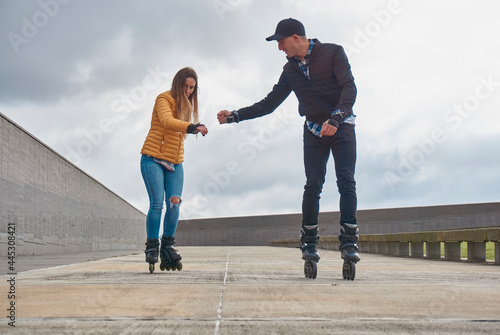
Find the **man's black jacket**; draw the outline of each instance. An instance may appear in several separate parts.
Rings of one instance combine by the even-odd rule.
[[[334,44],[321,43],[316,39],[309,58],[309,72],[310,80],[305,76],[294,57],[288,58],[288,62],[284,65],[283,70],[278,82],[264,99],[250,106],[238,110],[239,121],[255,118],[271,113],[285,100],[293,90],[299,100],[299,114],[308,120],[320,124],[329,119],[333,111],[339,109],[344,112],[343,119],[352,115],[352,107],[355,101],[357,91],[346,54],[341,46]]]

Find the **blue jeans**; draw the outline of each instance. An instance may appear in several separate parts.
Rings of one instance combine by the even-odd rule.
[[[342,123],[334,136],[327,136],[319,137],[315,135],[304,125],[304,162],[306,178],[306,183],[304,190],[302,208],[303,215],[302,226],[305,235],[316,235],[318,231],[317,227],[318,223],[319,203],[320,196],[325,179],[327,164],[331,150],[334,160],[338,191],[340,194],[340,223],[356,223],[356,214],[357,202],[355,181],[354,177],[356,158],[356,141],[354,125]]]
[[[175,171],[170,171],[160,164],[156,163],[153,157],[146,155],[141,155],[141,172],[149,197],[150,205],[146,221],[147,238],[159,238],[159,231],[161,223],[161,216],[163,208],[163,202],[166,201],[166,210],[163,223],[163,236],[174,236],[177,227],[179,216],[180,204],[173,204],[170,198],[175,197],[181,198],[183,186],[184,173],[182,163],[174,165]]]

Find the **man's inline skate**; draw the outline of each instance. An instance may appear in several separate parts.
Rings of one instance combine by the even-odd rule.
[[[160,267],[161,271],[168,270],[166,271],[174,270],[182,271],[182,263],[180,262],[182,258],[173,247],[175,243],[174,237],[170,236],[162,236],[161,243],[160,252],[160,256],[161,260]]]
[[[150,273],[154,273],[155,265],[158,261],[159,249],[159,239],[157,238],[147,238],[146,244],[146,248],[145,252],[146,256],[146,260],[149,264],[149,269]]]
[[[358,254],[359,249],[357,243],[359,239],[358,232],[357,224],[345,223],[341,223],[341,226],[339,238],[340,244],[341,258],[344,260],[342,272],[343,275],[343,279],[350,280],[354,280],[356,272],[356,263],[360,261],[360,258]]]
[[[302,252],[302,259],[305,261],[304,266],[304,274],[306,278],[316,279],[317,273],[317,263],[320,259],[320,256],[317,251],[316,246],[319,239],[319,235],[301,235],[301,239],[302,245],[298,248],[300,248]]]

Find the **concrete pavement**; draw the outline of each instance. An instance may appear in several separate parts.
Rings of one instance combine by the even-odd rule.
[[[500,266],[392,257],[361,253],[362,260],[358,265],[355,281],[343,281],[341,274],[342,263],[338,252],[322,250],[316,279],[305,279],[299,249],[270,247],[179,247],[184,266],[182,271],[157,271],[150,275],[142,252],[132,254],[22,272],[3,276],[0,285],[3,316],[0,328],[1,334],[269,334],[500,334]],[[8,311],[11,302],[15,303],[15,328],[9,326]],[[15,293],[15,300],[8,297],[13,288]]]

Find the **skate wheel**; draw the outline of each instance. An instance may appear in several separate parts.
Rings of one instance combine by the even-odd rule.
[[[176,271],[181,271],[182,267],[182,263],[180,262],[176,262],[170,261],[165,264],[160,264],[160,267],[161,271],[165,271],[164,270],[168,271],[172,270],[173,271],[178,270]]]
[[[151,274],[153,273],[155,268],[155,264],[154,263],[150,263],[149,266],[149,270]]]
[[[308,278],[315,279],[317,275],[317,263],[313,261],[306,261],[304,264],[304,274],[306,278]]]
[[[345,262],[343,265],[343,279],[348,280],[354,280],[356,271],[354,262]]]

